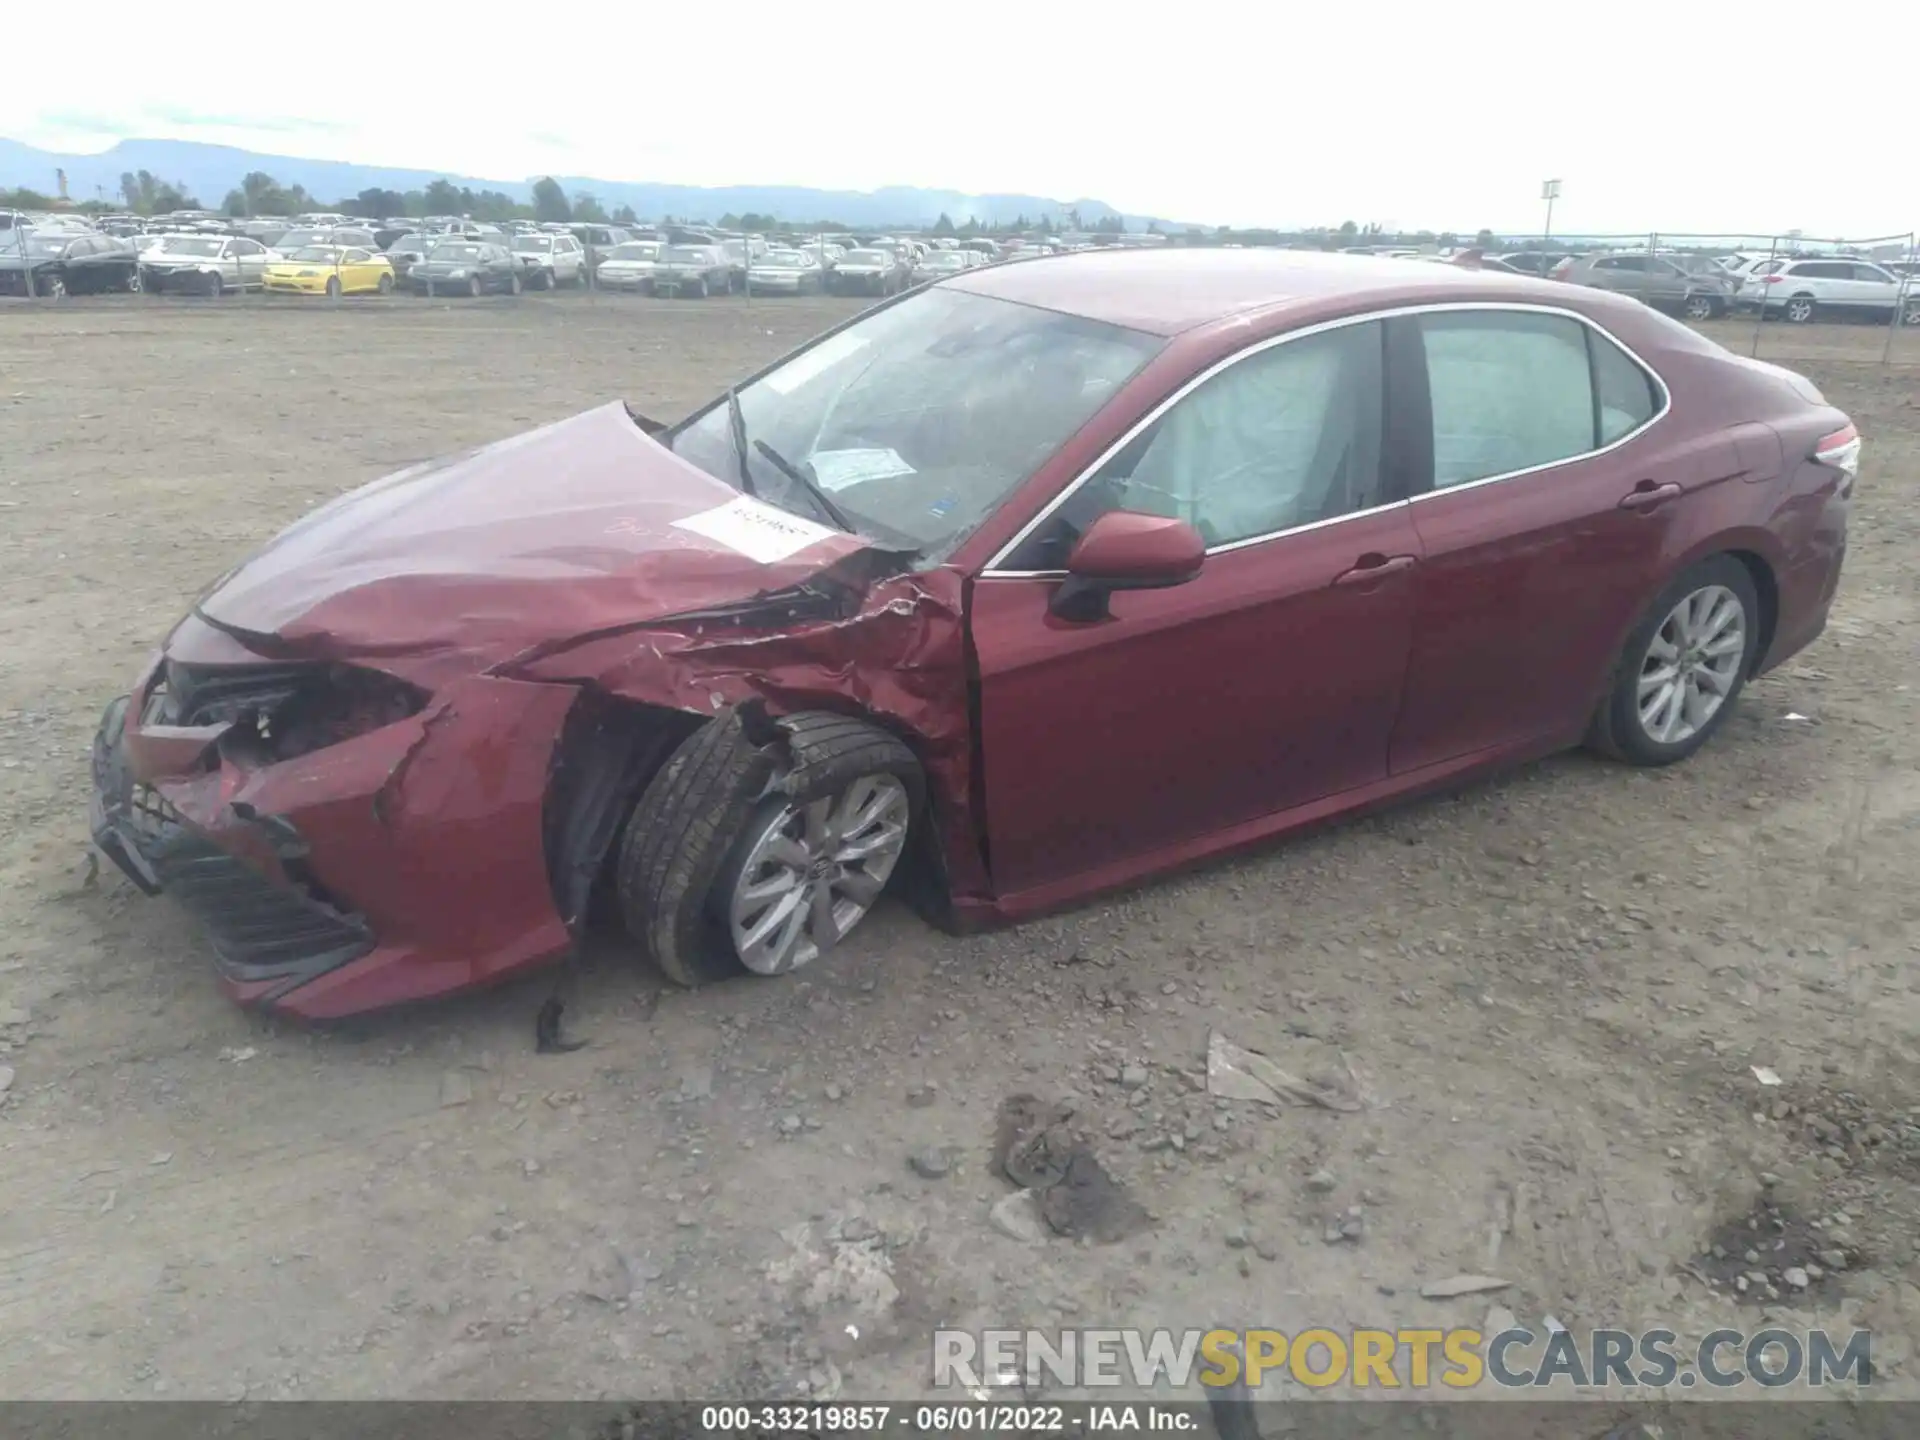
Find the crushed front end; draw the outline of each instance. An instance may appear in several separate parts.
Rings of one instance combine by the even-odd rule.
[[[285,663],[249,653],[221,632],[189,618],[140,676],[131,694],[109,704],[94,743],[91,826],[95,842],[143,891],[170,896],[202,923],[211,939],[223,984],[236,1000],[312,1019],[329,1018],[467,988],[564,952],[571,936],[555,905],[542,839],[549,762],[577,691],[475,674],[431,693],[376,669],[332,663]]]

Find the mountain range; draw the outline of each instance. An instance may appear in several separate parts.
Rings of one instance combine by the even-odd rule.
[[[501,191],[522,202],[530,201],[532,179],[512,181],[396,167],[258,153],[234,147],[164,139],[125,139],[100,154],[61,154],[0,138],[0,188],[24,187],[47,194],[56,192],[56,171],[65,171],[71,200],[118,199],[122,174],[143,169],[215,208],[247,172],[263,171],[283,186],[301,185],[319,204],[331,204],[372,187],[407,192],[443,178],[460,187]],[[1023,194],[967,195],[957,191],[894,185],[870,192],[771,185],[704,187],[555,175],[567,194],[591,193],[609,210],[628,204],[641,218],[679,217],[713,220],[724,214],[765,214],[792,221],[835,219],[854,226],[932,225],[943,212],[958,225],[973,217],[986,224],[1009,224],[1019,217],[1060,219],[1073,210],[1088,228],[1119,213],[1110,205],[1093,199],[1062,200]],[[1153,217],[1124,215],[1128,229],[1144,229]]]

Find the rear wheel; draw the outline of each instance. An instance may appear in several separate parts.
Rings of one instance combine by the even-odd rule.
[[[481,276],[475,275],[469,278],[468,287],[469,295],[473,298],[478,298],[483,294],[484,286]]]
[[[216,273],[209,276],[207,291],[210,296],[217,298],[224,296],[226,288],[223,276]]]
[[[327,280],[325,287],[326,296],[331,299],[338,299],[342,293],[342,286],[338,277],[332,277]]]
[[[1920,300],[1911,299],[1906,302],[1901,317],[1902,323],[1911,326],[1920,326]]]
[[[1800,324],[1809,323],[1815,318],[1816,304],[1811,296],[1794,296],[1786,302],[1783,313],[1789,322]]]
[[[42,276],[33,288],[43,297],[53,299],[64,299],[68,293],[68,288],[63,277],[56,274]]]
[[[917,760],[900,740],[865,721],[827,713],[803,713],[777,722],[781,735],[763,747],[748,741],[737,713],[717,719],[686,740],[646,789],[631,816],[618,858],[616,884],[627,925],[668,977],[688,986],[742,973],[782,974],[807,964],[842,940],[871,910],[898,866],[921,806],[924,784]]]
[[[1725,720],[1751,669],[1758,648],[1760,611],[1753,579],[1743,563],[1722,554],[1702,561],[1674,580],[1653,603],[1624,646],[1611,691],[1594,726],[1591,742],[1604,752],[1637,765],[1660,766],[1684,759],[1702,746]]]
[[[710,292],[709,281],[703,276],[698,280],[695,292],[697,298],[705,299],[709,297]]]
[[[137,294],[142,292],[143,286],[140,270],[137,266],[129,271],[124,283],[124,287],[127,292]]]
[[[380,295],[389,295],[394,289],[394,277],[390,274],[382,274],[378,280],[377,288]]]
[[[511,295],[517,296],[521,294],[523,289],[523,283],[519,272],[515,271],[509,277],[509,283],[508,290]]]

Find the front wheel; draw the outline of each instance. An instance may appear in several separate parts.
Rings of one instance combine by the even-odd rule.
[[[216,273],[209,277],[207,288],[207,292],[211,297],[220,298],[225,294],[226,289],[224,278]]]
[[[703,276],[697,283],[695,290],[696,297],[704,300],[710,297],[710,288],[708,280]]]
[[[1788,300],[1784,309],[1785,318],[1791,323],[1802,324],[1809,323],[1815,318],[1816,308],[1815,302],[1811,297],[1799,296]]]
[[[520,274],[516,271],[509,276],[508,293],[514,296],[521,295],[523,288],[523,283]]]
[[[669,978],[687,986],[749,972],[775,976],[802,967],[836,945],[872,910],[904,855],[923,802],[924,779],[913,753],[897,738],[863,720],[814,711],[772,722],[778,733],[765,745],[750,741],[737,713],[714,720],[686,740],[645,790],[631,817],[617,862],[616,885],[627,926]]]
[[[55,299],[64,299],[68,294],[68,288],[63,277],[56,274],[42,277],[33,288],[44,298]]]
[[[1901,320],[1903,324],[1911,326],[1920,326],[1920,300],[1909,300],[1902,311]]]
[[[1701,747],[1726,718],[1752,667],[1758,648],[1760,611],[1754,580],[1743,563],[1722,554],[1695,565],[1664,589],[1625,643],[1611,691],[1596,721],[1592,740],[1597,749],[1637,765],[1660,766],[1682,760]]]
[[[478,298],[483,294],[484,284],[480,276],[476,275],[469,278],[468,287],[468,292],[471,298]]]
[[[327,280],[325,287],[325,293],[328,299],[338,299],[342,293],[342,286],[338,277],[332,277]]]
[[[1693,320],[1705,320],[1715,317],[1719,312],[1719,306],[1712,297],[1704,295],[1692,295],[1687,298],[1684,309],[1686,317]]]
[[[392,293],[395,284],[394,277],[390,274],[382,274],[378,280],[377,287],[378,293],[384,296]]]
[[[143,285],[140,271],[137,267],[129,271],[125,279],[124,288],[129,293],[138,294],[143,292]]]

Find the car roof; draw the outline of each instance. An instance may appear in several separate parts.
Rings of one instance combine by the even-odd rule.
[[[1282,307],[1330,314],[1351,312],[1354,297],[1367,297],[1380,306],[1499,298],[1564,304],[1568,287],[1538,278],[1377,256],[1273,249],[1097,249],[961,272],[940,286],[999,298],[1165,336]]]

